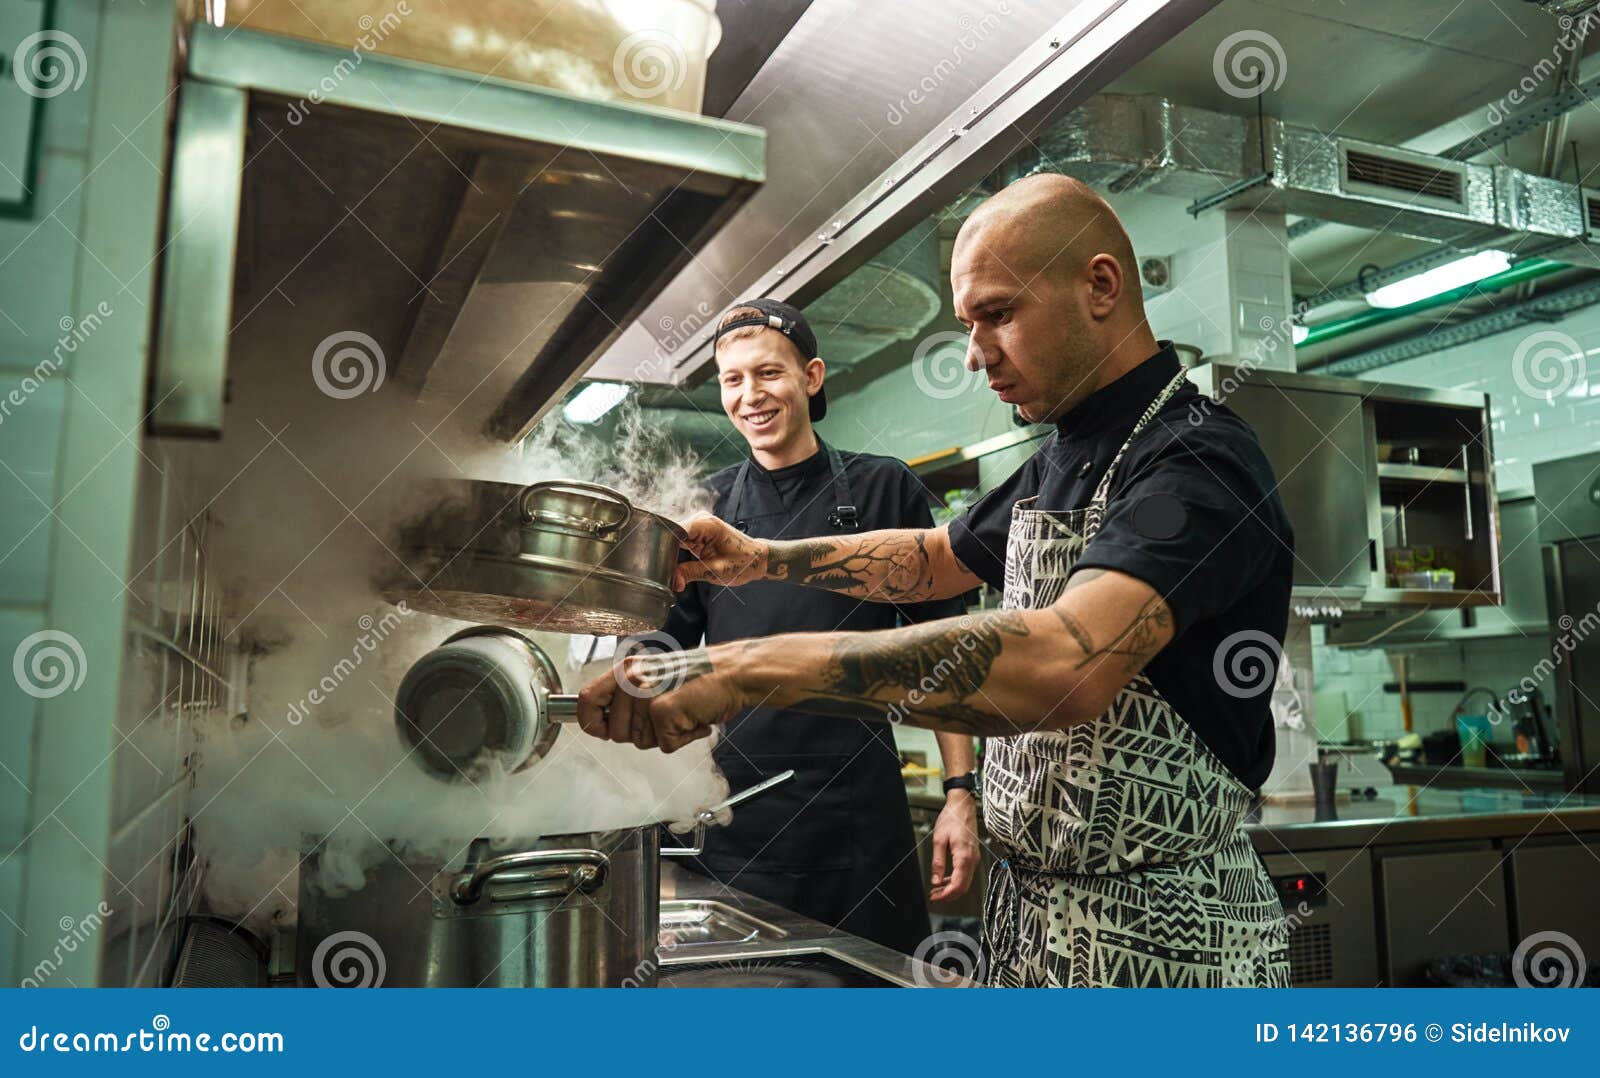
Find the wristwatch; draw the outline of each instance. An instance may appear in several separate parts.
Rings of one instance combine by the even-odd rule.
[[[942,785],[946,794],[956,789],[965,789],[977,796],[977,777],[974,771],[969,773],[944,779]]]

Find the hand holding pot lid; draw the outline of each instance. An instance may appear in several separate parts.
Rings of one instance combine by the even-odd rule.
[[[683,547],[696,559],[678,563],[673,582],[675,590],[682,591],[691,581],[704,580],[725,587],[738,586],[765,578],[767,565],[767,545],[764,541],[752,538],[711,513],[701,513],[690,519],[684,527]]]

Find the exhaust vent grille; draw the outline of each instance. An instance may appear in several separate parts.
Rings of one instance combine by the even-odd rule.
[[[1464,194],[1464,173],[1460,166],[1424,155],[1407,155],[1347,147],[1342,148],[1343,179],[1348,193],[1367,194],[1408,204],[1421,204],[1461,211],[1466,209]]]
[[[1334,952],[1331,926],[1325,923],[1296,925],[1291,931],[1288,942],[1288,952],[1292,987],[1303,987],[1332,985],[1335,980]]]

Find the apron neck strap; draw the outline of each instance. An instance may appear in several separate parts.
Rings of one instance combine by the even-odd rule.
[[[859,525],[858,509],[852,500],[848,481],[840,454],[819,437],[817,441],[821,451],[826,453],[831,475],[836,504],[828,519],[830,526],[854,531]],[[742,516],[743,499],[753,461],[748,457],[741,465],[730,494],[728,514],[735,527],[741,531],[746,530],[746,522]]]
[[[1117,469],[1132,441],[1154,418],[1168,401],[1186,381],[1187,373],[1181,370],[1164,387],[1152,401],[1137,421],[1118,451],[1097,486],[1090,503],[1088,535],[1097,530],[1108,500],[1110,487]]]

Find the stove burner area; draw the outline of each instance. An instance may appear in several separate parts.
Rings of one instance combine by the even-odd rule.
[[[791,956],[715,962],[690,963],[663,969],[658,979],[659,988],[878,988],[895,987],[894,983],[827,954],[813,953]]]

